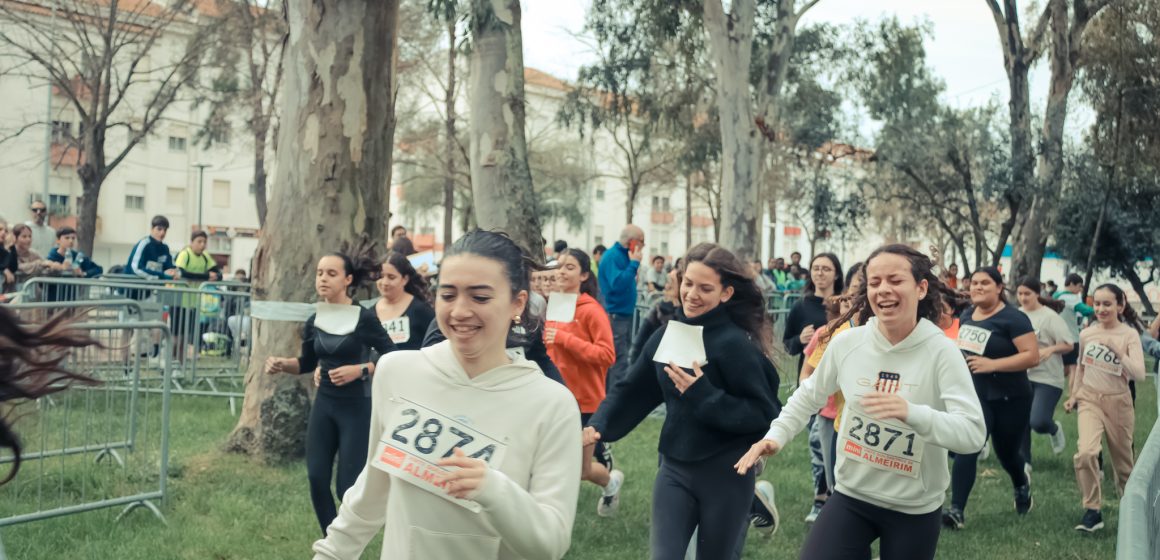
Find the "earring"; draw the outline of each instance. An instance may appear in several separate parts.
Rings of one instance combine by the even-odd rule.
[[[521,319],[520,315],[516,315],[513,319],[513,323],[517,326],[521,324]]]

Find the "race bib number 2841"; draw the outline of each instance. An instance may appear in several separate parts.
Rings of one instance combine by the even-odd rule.
[[[476,502],[454,498],[446,493],[437,477],[450,471],[438,465],[440,459],[451,457],[455,448],[461,449],[467,456],[485,461],[493,468],[500,467],[506,448],[506,444],[439,412],[405,399],[395,399],[392,404],[396,406],[388,418],[386,428],[376,450],[372,465],[392,475],[395,479],[407,482],[477,513],[482,509]]]

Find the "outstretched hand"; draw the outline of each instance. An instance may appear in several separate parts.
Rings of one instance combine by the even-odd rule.
[[[744,475],[763,457],[772,456],[780,451],[780,446],[777,442],[767,439],[762,439],[751,446],[750,450],[733,466],[739,475]]]

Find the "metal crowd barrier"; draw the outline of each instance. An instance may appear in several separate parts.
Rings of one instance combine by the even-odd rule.
[[[1160,560],[1160,420],[1157,420],[1135,464],[1120,502],[1119,521],[1116,560]],[[1156,383],[1160,388],[1160,378]]]
[[[140,305],[142,318],[146,320],[166,320],[173,335],[172,343],[164,347],[156,342],[143,341],[141,350],[153,357],[144,379],[157,383],[161,383],[159,355],[171,356],[173,374],[167,382],[176,394],[227,397],[231,411],[236,414],[238,400],[244,397],[243,376],[249,361],[252,322],[250,318],[250,293],[242,291],[225,291],[215,287],[185,287],[102,279],[76,279],[43,277],[29,279],[23,289],[23,302],[52,301],[52,296],[70,298],[64,302],[80,308],[110,298],[130,298]]]
[[[168,471],[170,396],[169,384],[163,383],[158,393],[143,391],[141,375],[144,362],[137,352],[124,352],[118,339],[124,330],[143,335],[155,333],[167,341],[170,336],[167,325],[160,322],[105,322],[74,324],[74,328],[86,331],[102,345],[72,350],[64,363],[70,370],[93,377],[102,383],[96,386],[75,386],[36,401],[5,404],[24,445],[21,469],[14,479],[0,488],[0,527],[111,507],[125,506],[117,521],[136,508],[146,508],[165,523],[160,507],[166,499]],[[0,467],[10,468],[13,457],[6,452],[0,455]]]

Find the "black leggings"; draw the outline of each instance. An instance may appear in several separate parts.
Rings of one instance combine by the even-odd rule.
[[[829,499],[808,535],[800,556],[801,560],[870,560],[870,544],[880,539],[880,557],[884,560],[906,559],[911,560],[934,559],[941,528],[941,512],[937,509],[929,513],[916,515],[902,513],[874,505],[845,495],[836,491]]]
[[[662,456],[660,468],[654,483],[650,547],[653,560],[683,560],[694,529],[698,529],[697,560],[722,558],[722,551],[740,552],[746,533],[740,529],[746,526],[754,493],[755,475],[752,469],[742,477],[732,468],[738,458],[744,454],[744,448],[719,453],[710,458],[696,462],[677,461]]]
[[[1049,435],[1055,435],[1057,428],[1053,416],[1056,407],[1063,393],[1062,389],[1049,385],[1035,382],[1031,382],[1034,394],[1030,413],[1029,428],[1024,439],[1022,450],[1025,459],[1028,463],[1032,463],[1031,444],[1032,432]]]
[[[371,399],[364,397],[335,397],[319,393],[316,397],[309,416],[306,445],[306,460],[311,499],[317,519],[324,536],[328,527],[337,515],[336,500],[330,489],[336,454],[338,459],[335,487],[339,500],[354,483],[366,464],[371,413]]]
[[[1024,469],[1025,460],[1021,448],[1028,429],[1032,396],[1025,396],[991,400],[980,400],[987,431],[989,435],[996,455],[1004,469],[1010,477],[1014,487],[1018,487],[1027,484],[1027,479]],[[952,506],[964,511],[975,481],[978,452],[968,454],[960,454],[956,456],[952,470]]]

